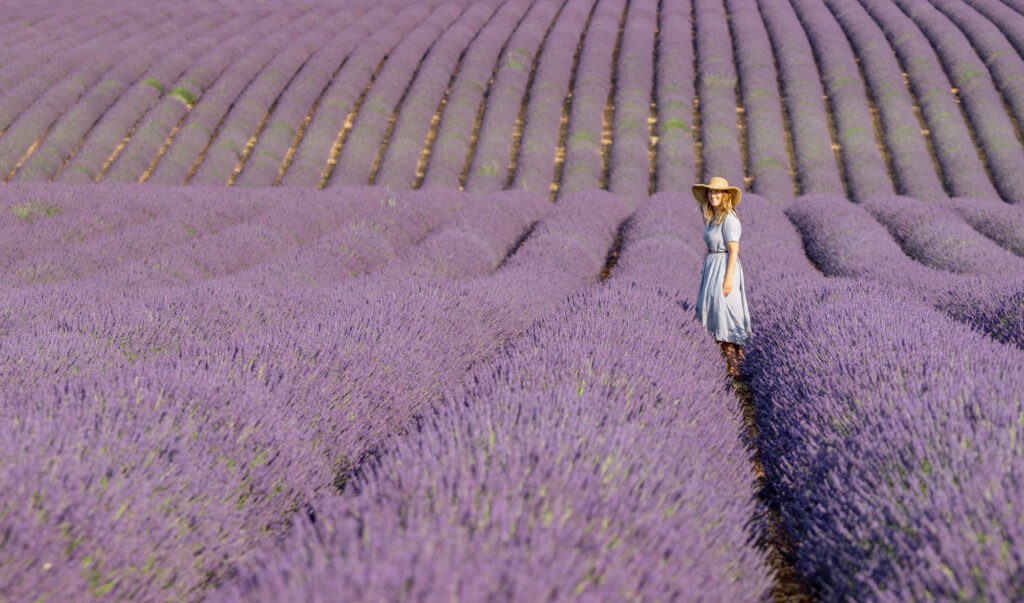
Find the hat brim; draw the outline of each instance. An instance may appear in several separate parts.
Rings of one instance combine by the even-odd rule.
[[[707,191],[710,189],[715,188],[715,190],[725,190],[730,192],[733,198],[733,207],[736,207],[740,203],[742,192],[738,187],[733,186],[721,188],[712,187],[706,184],[700,183],[692,185],[692,191],[694,196],[702,205],[707,203]]]

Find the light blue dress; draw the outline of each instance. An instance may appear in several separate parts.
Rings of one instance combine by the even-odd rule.
[[[718,226],[712,222],[706,226],[703,237],[709,251],[705,257],[701,278],[696,300],[696,317],[713,336],[716,341],[726,341],[746,345],[750,335],[750,319],[744,285],[742,266],[738,257],[732,281],[732,289],[728,297],[723,295],[722,288],[728,263],[729,254],[725,243],[729,241],[739,241],[741,232],[741,223],[735,212],[730,212]],[[721,250],[726,253],[710,253]]]

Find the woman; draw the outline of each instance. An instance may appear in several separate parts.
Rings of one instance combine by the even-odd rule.
[[[725,178],[715,176],[706,184],[694,184],[692,189],[703,214],[705,225],[703,236],[708,252],[705,257],[701,279],[696,301],[696,317],[714,337],[719,342],[728,364],[728,371],[731,376],[737,376],[739,364],[743,357],[740,346],[747,343],[750,333],[750,318],[745,293],[742,267],[738,258],[741,227],[740,220],[734,209],[741,200],[741,189],[730,185]]]

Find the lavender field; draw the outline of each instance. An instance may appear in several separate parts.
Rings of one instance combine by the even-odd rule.
[[[1024,600],[1024,0],[361,0],[30,3],[0,0],[0,601],[793,601]],[[689,187],[716,175],[742,187],[742,259],[753,324],[739,378],[729,377],[718,346],[693,315],[703,258],[702,219]]]

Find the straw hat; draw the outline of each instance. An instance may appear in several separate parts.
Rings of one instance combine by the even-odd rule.
[[[697,183],[692,186],[693,195],[700,202],[702,206],[707,203],[707,189],[727,190],[731,193],[733,201],[733,207],[737,206],[740,201],[742,192],[738,187],[730,186],[725,178],[719,176],[715,176],[710,179],[708,184]]]

